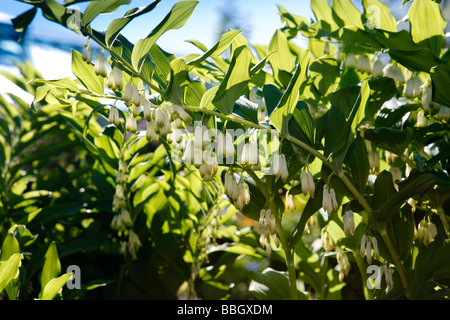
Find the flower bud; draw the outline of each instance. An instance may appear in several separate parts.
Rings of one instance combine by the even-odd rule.
[[[378,173],[380,169],[380,157],[378,152],[374,151],[371,151],[373,152],[370,152],[368,157],[369,159],[370,172],[373,173]]]
[[[102,76],[103,78],[107,77],[108,73],[107,68],[107,61],[103,54],[101,53],[100,53],[96,56],[95,61],[94,72],[98,75]]]
[[[365,256],[366,249],[367,237],[365,234],[364,235],[363,234],[361,238],[360,249],[360,256],[363,257]]]
[[[347,237],[350,235],[350,234],[355,232],[355,225],[354,218],[354,214],[352,210],[348,210],[350,211],[346,211],[343,217],[344,232]]]
[[[124,93],[122,97],[124,101],[125,104],[129,107],[131,106],[132,102],[132,87],[131,83],[127,83],[125,86],[125,88]]]
[[[391,173],[394,186],[398,192],[399,188],[397,182],[402,180],[402,173],[400,169],[401,168],[395,167],[391,167],[389,171]]]
[[[349,53],[346,58],[345,65],[348,68],[355,68],[357,64],[355,55],[353,53]]]
[[[133,84],[131,88],[132,90],[132,96],[133,102],[136,106],[140,106],[141,105],[141,101],[138,87],[134,84]]]
[[[374,258],[377,259],[378,259],[380,255],[379,252],[377,241],[376,237],[371,237],[371,241],[374,251]]]
[[[404,76],[402,72],[400,67],[399,67],[395,64],[391,64],[385,68],[385,73],[386,77],[392,78],[396,84],[402,83],[405,81]]]
[[[217,141],[217,155],[222,158],[234,157],[235,150],[234,149],[233,139],[230,133],[228,133],[228,132],[224,134],[222,132],[218,134]]]
[[[266,106],[264,98],[261,103],[258,105],[257,112],[257,118],[258,122],[261,122],[265,120],[266,114]]]
[[[159,135],[156,133],[155,128],[155,122],[152,120],[148,121],[147,122],[146,135],[146,139],[149,141],[158,142],[159,140]]]
[[[383,70],[383,63],[377,58],[376,58],[373,64],[372,71],[372,76],[376,78],[378,77],[382,77],[384,73]]]
[[[422,93],[422,106],[425,112],[426,110],[426,112],[430,111],[430,107],[432,100],[432,88],[428,85],[424,87]]]
[[[290,195],[288,191],[286,194],[285,204],[285,208],[287,212],[293,212],[295,209],[295,199],[294,195],[291,194]]]
[[[428,121],[425,115],[423,110],[419,110],[417,114],[417,118],[416,127],[426,127],[428,125]]]
[[[123,87],[122,72],[119,68],[115,67],[110,71],[108,78],[108,82],[107,83],[108,87],[115,91],[122,91]]]
[[[90,63],[91,61],[91,48],[87,39],[86,41],[83,45],[82,52],[82,58],[85,62]]]
[[[357,62],[356,67],[359,71],[364,72],[370,73],[371,71],[370,61],[369,57],[362,55],[358,58]]]
[[[143,107],[144,116],[147,121],[150,121],[152,116],[151,110],[150,107],[150,103],[148,99],[144,96],[140,96],[141,104]]]
[[[109,114],[108,119],[109,124],[113,124],[114,123],[117,127],[120,123],[120,119],[118,109],[115,109],[117,108],[111,106],[109,110]]]
[[[126,130],[130,132],[135,133],[137,132],[137,121],[133,114],[128,114],[126,120]]]
[[[326,230],[326,228],[322,228],[321,231],[321,244],[323,248],[327,253],[331,251],[335,248],[335,244],[331,237]]]

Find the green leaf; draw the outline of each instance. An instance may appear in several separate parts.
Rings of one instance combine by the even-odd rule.
[[[227,115],[231,113],[235,103],[239,98],[242,95],[248,90],[248,82],[250,79],[250,63],[252,59],[252,55],[248,46],[242,46],[235,50],[228,70],[217,91],[212,101],[216,108],[224,114]]]
[[[170,65],[171,69],[170,76],[170,80],[166,90],[163,96],[164,99],[178,105],[184,105],[184,96],[185,88],[190,82],[188,67],[186,63],[183,59],[176,59],[171,61]]]
[[[115,41],[118,35],[123,28],[130,22],[135,18],[151,11],[162,1],[160,0],[155,0],[146,6],[132,9],[128,10],[122,18],[118,18],[113,20],[109,25],[106,31],[105,38],[105,42],[109,47]]]
[[[129,4],[131,0],[98,0],[94,1],[91,1],[84,12],[81,20],[82,26],[86,26],[99,15],[105,13],[110,13],[116,11],[121,5],[125,4]]]
[[[269,44],[268,52],[275,51],[270,60],[275,79],[278,79],[279,75],[279,71],[284,70],[282,71],[292,72],[295,67],[295,56],[291,53],[289,48],[288,41],[285,35],[282,31],[278,29],[272,37]]]
[[[17,32],[21,32],[20,41],[22,40],[26,32],[28,27],[31,23],[35,16],[37,11],[37,7],[33,7],[33,8],[24,12],[15,18],[10,20],[12,23],[14,28]]]
[[[274,127],[284,135],[288,134],[288,126],[289,120],[296,106],[299,99],[301,86],[306,80],[310,57],[309,54],[309,50],[305,50],[300,60],[300,65],[297,65],[294,74],[291,79],[287,88],[274,111],[270,115],[270,120]]]
[[[348,150],[346,156],[345,161],[349,168],[353,178],[355,185],[356,189],[363,195],[365,189],[369,174],[370,168],[367,153],[365,142],[363,140],[360,135],[356,135],[356,137],[354,141]]]
[[[353,4],[350,0],[332,0],[332,8],[334,16],[333,16],[338,25],[342,26],[349,26],[353,25],[361,29],[364,29],[361,18],[362,14]]]
[[[322,96],[327,97],[330,93],[335,92],[339,84],[340,69],[337,62],[334,58],[328,56],[326,57],[320,58],[311,63],[309,70],[310,76],[315,86],[322,95]]]
[[[411,24],[411,32],[414,43],[425,44],[425,46],[429,47],[436,56],[440,56],[441,51],[444,41],[444,29],[447,23],[443,17],[441,11],[439,4],[431,0],[415,0],[412,4],[408,12],[408,17]]]
[[[153,45],[162,34],[171,29],[179,29],[188,21],[199,1],[187,0],[183,0],[176,3],[171,10],[152,32],[145,38],[138,41],[133,50],[131,60],[133,66],[136,70],[140,70],[143,59],[146,56]]]
[[[209,57],[216,57],[221,55],[230,45],[238,34],[242,32],[241,30],[232,30],[223,34],[221,37],[212,47],[197,58],[188,62],[188,65],[191,67],[195,66],[206,60]]]
[[[10,282],[11,281],[18,276],[19,270],[20,265],[21,267],[21,261],[24,257],[23,255],[19,253],[15,253],[6,261],[4,261],[0,262],[0,292],[2,292]]]
[[[369,28],[371,26],[388,31],[397,32],[397,25],[396,20],[390,13],[390,8],[379,0],[361,0],[364,8],[365,14],[368,20]]]
[[[333,16],[333,12],[327,0],[311,0],[311,8],[318,22],[319,21],[323,21],[327,23],[330,27],[329,31],[333,31],[339,28],[338,24],[334,21]]]
[[[2,245],[1,250],[0,261],[5,261],[9,259],[12,255],[16,253],[20,253],[20,248],[19,243],[16,238],[12,233],[9,233],[5,238]]]
[[[409,126],[403,130],[400,130],[388,128],[379,128],[369,129],[364,132],[364,138],[371,141],[379,147],[396,154],[401,155],[408,146],[412,140],[414,134],[413,130]]]
[[[424,279],[428,279],[438,281],[446,278],[450,278],[450,268],[447,261],[450,261],[450,243],[444,243],[443,245],[441,241],[434,241],[421,251],[418,255],[416,259],[415,270],[416,275]]]
[[[94,66],[83,61],[81,53],[77,51],[72,49],[72,71],[74,74],[87,89],[103,95],[104,91],[104,82],[102,77],[95,74],[94,70]]]
[[[291,300],[290,291],[289,280],[286,274],[275,270],[270,268],[266,268],[262,273],[252,272],[251,276],[251,280],[249,290],[258,300]],[[305,293],[298,291],[300,299],[305,300],[307,297]]]
[[[40,300],[52,300],[61,292],[62,288],[72,276],[71,272],[64,274],[59,277],[51,279],[46,285],[42,292],[40,296]]]
[[[55,278],[59,276],[61,272],[61,265],[58,256],[57,248],[56,243],[52,242],[48,248],[44,257],[42,270],[40,277],[41,291],[39,297],[41,298],[44,292],[45,287],[51,280],[51,279]]]

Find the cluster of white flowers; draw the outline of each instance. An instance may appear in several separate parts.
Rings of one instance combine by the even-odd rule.
[[[339,279],[342,283],[344,280],[344,276],[345,278],[348,274],[350,270],[351,266],[348,258],[346,254],[340,249],[342,248],[336,248],[336,257],[339,269]]]
[[[424,220],[421,220],[418,225],[416,232],[416,236],[419,241],[423,242],[424,245],[427,246],[431,243],[437,234],[437,229],[435,224],[431,222],[428,222]]]
[[[333,211],[338,210],[339,206],[336,199],[336,195],[334,189],[328,186],[329,185],[324,185],[323,189],[323,193],[322,206],[328,215],[331,215]]]
[[[302,192],[305,195],[310,194],[311,198],[314,198],[315,188],[314,180],[313,176],[311,172],[302,171],[300,175],[300,177]]]
[[[279,241],[276,235],[276,223],[275,218],[273,214],[270,209],[262,209],[260,212],[260,216],[258,224],[261,234],[259,240],[261,246],[266,249],[267,256],[271,256],[272,249],[271,240],[275,241],[274,242],[276,247],[279,247]]]
[[[377,240],[374,236],[367,235],[363,235],[361,238],[360,251],[360,256],[362,257],[366,256],[368,264],[372,264],[372,258],[378,259],[379,257],[379,252]],[[373,255],[372,252],[372,247],[373,249]]]
[[[285,201],[285,208],[286,212],[294,212],[296,207],[295,198],[295,196],[289,193],[289,191],[286,192]]]
[[[288,180],[289,176],[288,168],[286,158],[284,154],[275,154],[273,157],[272,167],[274,174],[278,180],[280,178],[285,182]]]
[[[243,181],[243,180],[238,183],[235,178],[234,172],[230,170],[225,173],[224,189],[229,198],[233,200],[234,205],[237,209],[242,211],[244,206],[250,203],[250,195],[249,188],[248,184]]]
[[[333,240],[326,229],[326,227],[325,227],[321,229],[321,245],[322,247],[327,253],[332,251],[336,246]]]

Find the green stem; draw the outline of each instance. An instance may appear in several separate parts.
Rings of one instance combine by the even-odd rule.
[[[364,270],[364,264],[363,260],[360,255],[359,251],[355,250],[353,252],[354,257],[361,275],[363,282],[363,287],[364,295],[366,300],[373,300],[373,295],[371,291],[367,288],[366,283],[367,279],[366,270]]]
[[[252,178],[256,183],[261,191],[264,195],[269,205],[269,209],[273,212],[275,219],[277,230],[281,245],[284,251],[290,286],[292,300],[298,300],[298,295],[296,274],[294,256],[290,249],[289,243],[285,234],[283,228],[276,203],[273,196],[269,192],[266,187],[266,186],[252,170],[245,168],[246,171]]]
[[[389,237],[385,226],[380,232],[382,238],[393,260],[399,274],[403,287],[406,288],[408,287],[409,283],[408,277],[405,269],[402,262],[399,257],[397,252]]]
[[[442,206],[440,206],[437,208],[437,212],[441,220],[447,236],[447,238],[450,238],[450,230],[449,221],[444,211]]]

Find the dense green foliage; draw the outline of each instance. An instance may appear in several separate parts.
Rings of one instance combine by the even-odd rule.
[[[177,57],[158,46],[157,40],[165,31],[181,28],[195,11],[198,1],[180,0],[150,34],[133,45],[120,33],[131,20],[148,15],[160,1],[156,0],[145,7],[129,9],[124,17],[113,20],[105,31],[94,30],[89,24],[100,14],[114,11],[131,0],[90,1],[75,23],[65,7],[79,1],[21,1],[31,4],[30,10],[13,20],[16,29],[25,30],[39,8],[46,18],[87,38],[82,51],[72,50],[72,78],[45,80],[29,63],[19,67],[23,77],[2,74],[35,97],[31,106],[12,94],[0,98],[0,244],[0,290],[7,299],[175,299],[180,298],[235,299],[448,299],[450,295],[449,243],[450,199],[449,157],[450,55],[444,46],[446,22],[436,0],[414,0],[408,12],[410,31],[399,29],[387,6],[377,0],[362,0],[363,13],[349,1],[310,0],[316,20],[311,21],[278,7],[283,27],[275,31],[268,45],[250,45],[239,30],[228,30],[211,49],[194,40],[190,42],[204,53]],[[293,39],[304,36],[310,41],[307,49],[298,48]],[[231,148],[219,138],[234,131]],[[93,42],[103,49],[96,57],[90,55]],[[81,287],[69,288],[76,277],[81,277]],[[198,123],[212,135],[197,134]],[[69,274],[68,266],[79,266],[80,273]],[[200,162],[188,162],[199,155]]]

